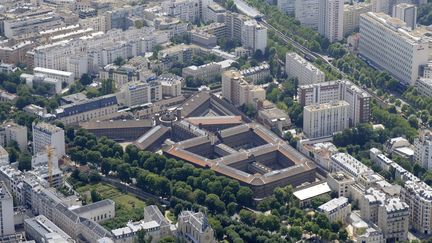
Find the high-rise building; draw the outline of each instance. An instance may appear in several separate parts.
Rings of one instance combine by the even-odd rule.
[[[321,35],[325,37],[331,42],[339,41],[343,39],[343,30],[344,4],[344,0],[321,0],[319,10],[319,20],[318,31]]]
[[[4,236],[11,235],[15,233],[14,222],[13,198],[3,181],[2,180],[1,182],[0,180],[0,236]]]
[[[38,153],[47,153],[47,147],[50,146],[54,149],[58,157],[65,155],[65,143],[64,130],[59,127],[44,122],[32,123],[33,141],[33,152],[35,156]]]
[[[411,4],[404,3],[400,3],[400,4],[393,6],[392,17],[397,18],[405,22],[409,28],[414,29],[416,28],[417,24],[417,8],[415,5]]]
[[[277,5],[278,9],[285,13],[289,15],[294,15],[295,11],[295,4],[296,0],[277,0]]]
[[[261,25],[255,20],[248,20],[243,23],[241,30],[241,42],[243,47],[246,48],[253,50],[255,52],[260,49],[263,54],[267,45],[267,29],[265,26]]]
[[[410,31],[406,28],[406,24],[399,19],[394,18],[382,13],[374,13],[370,12],[365,14],[361,15],[360,22],[360,33],[361,37],[359,43],[359,53],[376,65],[386,70],[402,82],[406,84],[414,84],[417,79],[420,75],[419,71],[421,66],[428,63],[429,53],[429,43],[419,31]]]
[[[357,29],[359,28],[360,15],[371,11],[371,3],[361,2],[359,3],[355,3],[352,5],[348,4],[344,5],[343,29],[343,35],[345,36],[353,32]]]
[[[296,0],[295,3],[295,18],[304,26],[314,29],[314,30],[318,30],[319,17],[320,1],[318,0]]]
[[[314,138],[326,136],[329,136],[336,132],[342,131],[345,129],[349,128],[349,116],[348,111],[350,104],[345,101],[335,101],[330,103],[324,103],[316,105],[305,106],[303,112],[303,130],[305,134],[308,138]]]
[[[222,73],[222,96],[236,106],[240,106],[246,104],[254,104],[256,100],[261,100],[261,101],[265,100],[266,95],[264,89],[259,86],[256,86],[247,82],[241,74],[237,71],[230,70]]]
[[[298,98],[301,105],[306,106],[314,104],[328,103],[333,101],[344,100],[350,104],[349,111],[349,125],[354,126],[359,123],[369,122],[370,116],[370,108],[371,96],[366,91],[346,80],[338,80],[336,81],[324,82],[316,84],[299,86],[298,91]]]
[[[414,161],[421,166],[427,170],[432,169],[432,135],[430,131],[425,130],[425,131],[420,132],[420,136],[414,140],[414,148],[415,146],[414,155]]]
[[[382,13],[389,14],[390,12],[390,0],[371,0],[371,3],[372,7],[371,11],[377,13],[381,12]]]
[[[311,63],[296,53],[294,52],[286,52],[286,66],[285,70],[289,78],[290,77],[294,77],[298,79],[298,84],[300,85],[320,83],[325,81],[325,74]]]

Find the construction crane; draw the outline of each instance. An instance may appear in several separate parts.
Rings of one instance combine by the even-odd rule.
[[[52,186],[53,168],[53,162],[54,148],[50,145],[49,144],[46,148],[47,155],[48,161],[48,181],[50,186]]]

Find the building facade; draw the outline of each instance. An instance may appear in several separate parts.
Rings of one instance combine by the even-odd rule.
[[[343,39],[343,28],[344,6],[344,0],[321,0],[319,10],[319,20],[318,31],[321,35],[325,37],[331,42],[339,41]]]
[[[335,101],[331,103],[324,103],[316,105],[305,106],[303,112],[303,131],[307,137],[312,138],[322,137],[327,136],[331,136],[333,133],[345,130],[345,129],[349,128],[349,114],[348,112],[350,104],[345,101]]]
[[[49,124],[44,122],[41,122],[32,124],[33,142],[33,152],[36,156],[37,153],[46,153],[48,146],[52,147],[55,151],[58,157],[65,155],[65,143],[64,130],[54,125]]]
[[[371,95],[359,87],[346,80],[336,80],[338,81],[333,81],[310,85],[302,85],[298,87],[298,98],[301,105],[306,106],[316,104],[328,103],[334,101],[343,100],[349,103],[349,125],[354,126],[359,123],[369,122],[370,118],[370,109]]]
[[[288,77],[297,78],[299,86],[300,85],[320,83],[325,81],[325,74],[311,63],[296,53],[294,52],[286,52],[286,65],[285,70],[288,76]]]
[[[420,75],[419,72],[420,66],[427,64],[429,56],[429,44],[422,36],[418,36],[415,32],[410,31],[406,29],[406,24],[402,21],[381,13],[375,13],[369,12],[361,16],[360,21],[360,32],[361,38],[359,44],[359,53],[364,57],[380,67],[386,70],[398,79],[405,84],[409,84],[413,85]]]

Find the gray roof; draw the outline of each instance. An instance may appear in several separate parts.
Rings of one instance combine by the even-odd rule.
[[[79,215],[81,215],[88,212],[93,211],[93,210],[112,205],[115,206],[115,202],[110,199],[106,199],[94,203],[83,206],[72,210],[71,211]]]
[[[150,217],[144,219],[145,222],[155,221],[160,225],[162,226],[169,225],[168,221],[166,219],[162,214],[158,207],[155,205],[151,205],[144,208],[145,215],[147,215]]]

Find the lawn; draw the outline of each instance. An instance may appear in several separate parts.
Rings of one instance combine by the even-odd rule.
[[[95,184],[89,184],[75,189],[81,195],[86,195],[86,199],[87,203],[91,203],[90,193],[93,189],[104,199],[111,199],[115,202],[116,206],[116,214],[115,218],[101,224],[109,230],[125,226],[128,221],[137,221],[143,218],[144,214],[143,208],[145,207],[145,202],[133,196],[133,195],[122,192],[115,188],[107,184],[101,183]]]

